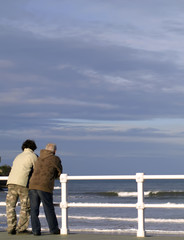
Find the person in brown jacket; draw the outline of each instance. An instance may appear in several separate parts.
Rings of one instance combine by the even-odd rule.
[[[51,143],[47,144],[45,149],[40,150],[40,156],[37,160],[34,169],[29,185],[29,193],[31,209],[31,217],[32,231],[34,235],[41,235],[41,225],[39,219],[39,211],[40,203],[42,202],[46,218],[51,234],[59,234],[60,230],[58,226],[58,222],[56,216],[53,202],[53,198],[54,180],[59,177],[62,172],[62,166],[61,161],[59,157],[55,155],[56,151],[56,145]]]

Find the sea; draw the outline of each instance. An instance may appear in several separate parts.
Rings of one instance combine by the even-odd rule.
[[[116,234],[136,234],[138,225],[137,222],[137,208],[92,208],[86,207],[84,208],[72,207],[68,209],[68,225],[69,231],[73,233],[82,232]],[[137,203],[137,185],[135,180],[72,180],[68,182],[68,202],[97,203],[124,203],[133,204]],[[184,235],[184,209],[152,208],[147,208],[145,211],[145,229],[147,234],[169,235],[171,234]],[[148,204],[166,204],[170,203],[177,204],[184,204],[184,180],[145,180],[144,185],[144,202]],[[7,227],[6,218],[6,210],[5,206],[0,206],[0,231],[4,231]],[[58,179],[56,181],[53,196],[55,204],[61,202],[61,185]],[[40,207],[40,219],[43,232],[44,231],[48,231],[48,227],[42,207]],[[7,188],[0,192],[0,203],[5,202],[7,192]],[[59,224],[61,228],[61,209],[56,206],[55,209]],[[20,207],[17,206],[16,210],[18,215]],[[31,230],[31,225],[29,227]]]

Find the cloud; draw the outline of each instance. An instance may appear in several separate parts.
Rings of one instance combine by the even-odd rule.
[[[15,65],[14,64],[12,61],[0,59],[0,69],[7,68],[11,68]]]
[[[18,104],[22,103],[22,100],[27,98],[26,97],[26,96],[29,90],[29,89],[14,88],[14,89],[7,92],[4,92],[0,93],[0,105],[9,104]]]
[[[163,88],[163,92],[170,93],[175,93],[175,94],[179,93],[183,94],[184,92],[184,86],[182,85],[180,86],[175,86],[168,88],[170,87],[166,88],[168,87]]]
[[[89,1],[82,1],[83,8],[81,10],[80,5],[81,1],[74,2],[70,5],[65,2],[60,3],[55,1],[54,7],[48,0],[43,10],[39,4],[35,4],[31,0],[28,4],[16,5],[17,14],[14,18],[6,10],[6,15],[2,17],[1,25],[9,28],[13,28],[20,31],[33,33],[36,38],[63,39],[75,39],[75,41],[90,43],[91,45],[110,46],[108,45],[129,47],[129,48],[142,50],[159,52],[167,51],[171,49],[175,49],[175,51],[182,51],[183,47],[178,45],[177,42],[182,40],[182,35],[180,35],[182,27],[177,30],[176,26],[183,26],[183,15],[180,7],[173,5],[172,1],[161,3],[159,2],[160,9],[164,8],[167,17],[163,18],[162,10],[158,11],[151,1],[148,3],[144,1],[144,8],[142,8],[137,4],[132,4],[126,1],[122,3],[118,2],[116,6],[110,2],[106,3],[102,2],[98,2],[97,7]],[[178,13],[176,19],[176,15],[172,14],[173,10]],[[181,1],[180,6],[184,4]],[[172,42],[167,38],[172,39]],[[22,14],[19,13],[23,10]]]
[[[98,103],[90,102],[92,103],[85,101],[80,101],[76,99],[57,98],[52,97],[46,98],[41,97],[43,98],[34,98],[27,101],[30,103],[35,104],[58,105],[68,105],[77,106],[94,107],[106,109],[112,109],[117,107],[111,104],[102,103]]]
[[[137,142],[170,143],[174,143],[183,144],[183,134],[181,134],[182,124],[182,118],[174,121],[178,124],[173,127],[173,121],[169,120],[161,120],[157,119],[150,121],[126,121],[128,122],[120,121],[100,121],[84,120],[60,119],[53,119],[50,123],[54,132],[57,132],[66,139],[77,140],[89,140],[114,141],[133,142]]]

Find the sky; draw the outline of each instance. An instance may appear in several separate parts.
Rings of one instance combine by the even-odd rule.
[[[15,156],[21,152],[21,145],[27,139],[34,139],[37,145],[36,154],[49,142],[57,143],[57,154],[62,160],[64,172],[70,175],[131,175],[140,172],[147,174],[184,174],[184,43],[184,0],[178,0],[69,0],[1,0],[0,16],[0,147],[1,165],[7,164],[11,166]]]

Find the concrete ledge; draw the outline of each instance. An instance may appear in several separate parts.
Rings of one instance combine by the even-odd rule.
[[[42,235],[40,236],[35,236],[31,234],[21,234],[11,235],[6,232],[0,232],[0,239],[5,240],[20,240],[18,239],[25,240],[37,240],[35,239],[42,240],[55,240],[59,239],[64,240],[139,240],[143,239],[152,240],[182,240],[183,238],[183,236],[148,236],[144,238],[139,238],[135,236],[120,235],[104,234],[89,234],[85,233],[83,234],[73,233],[66,235],[51,235],[48,233],[42,233]]]

